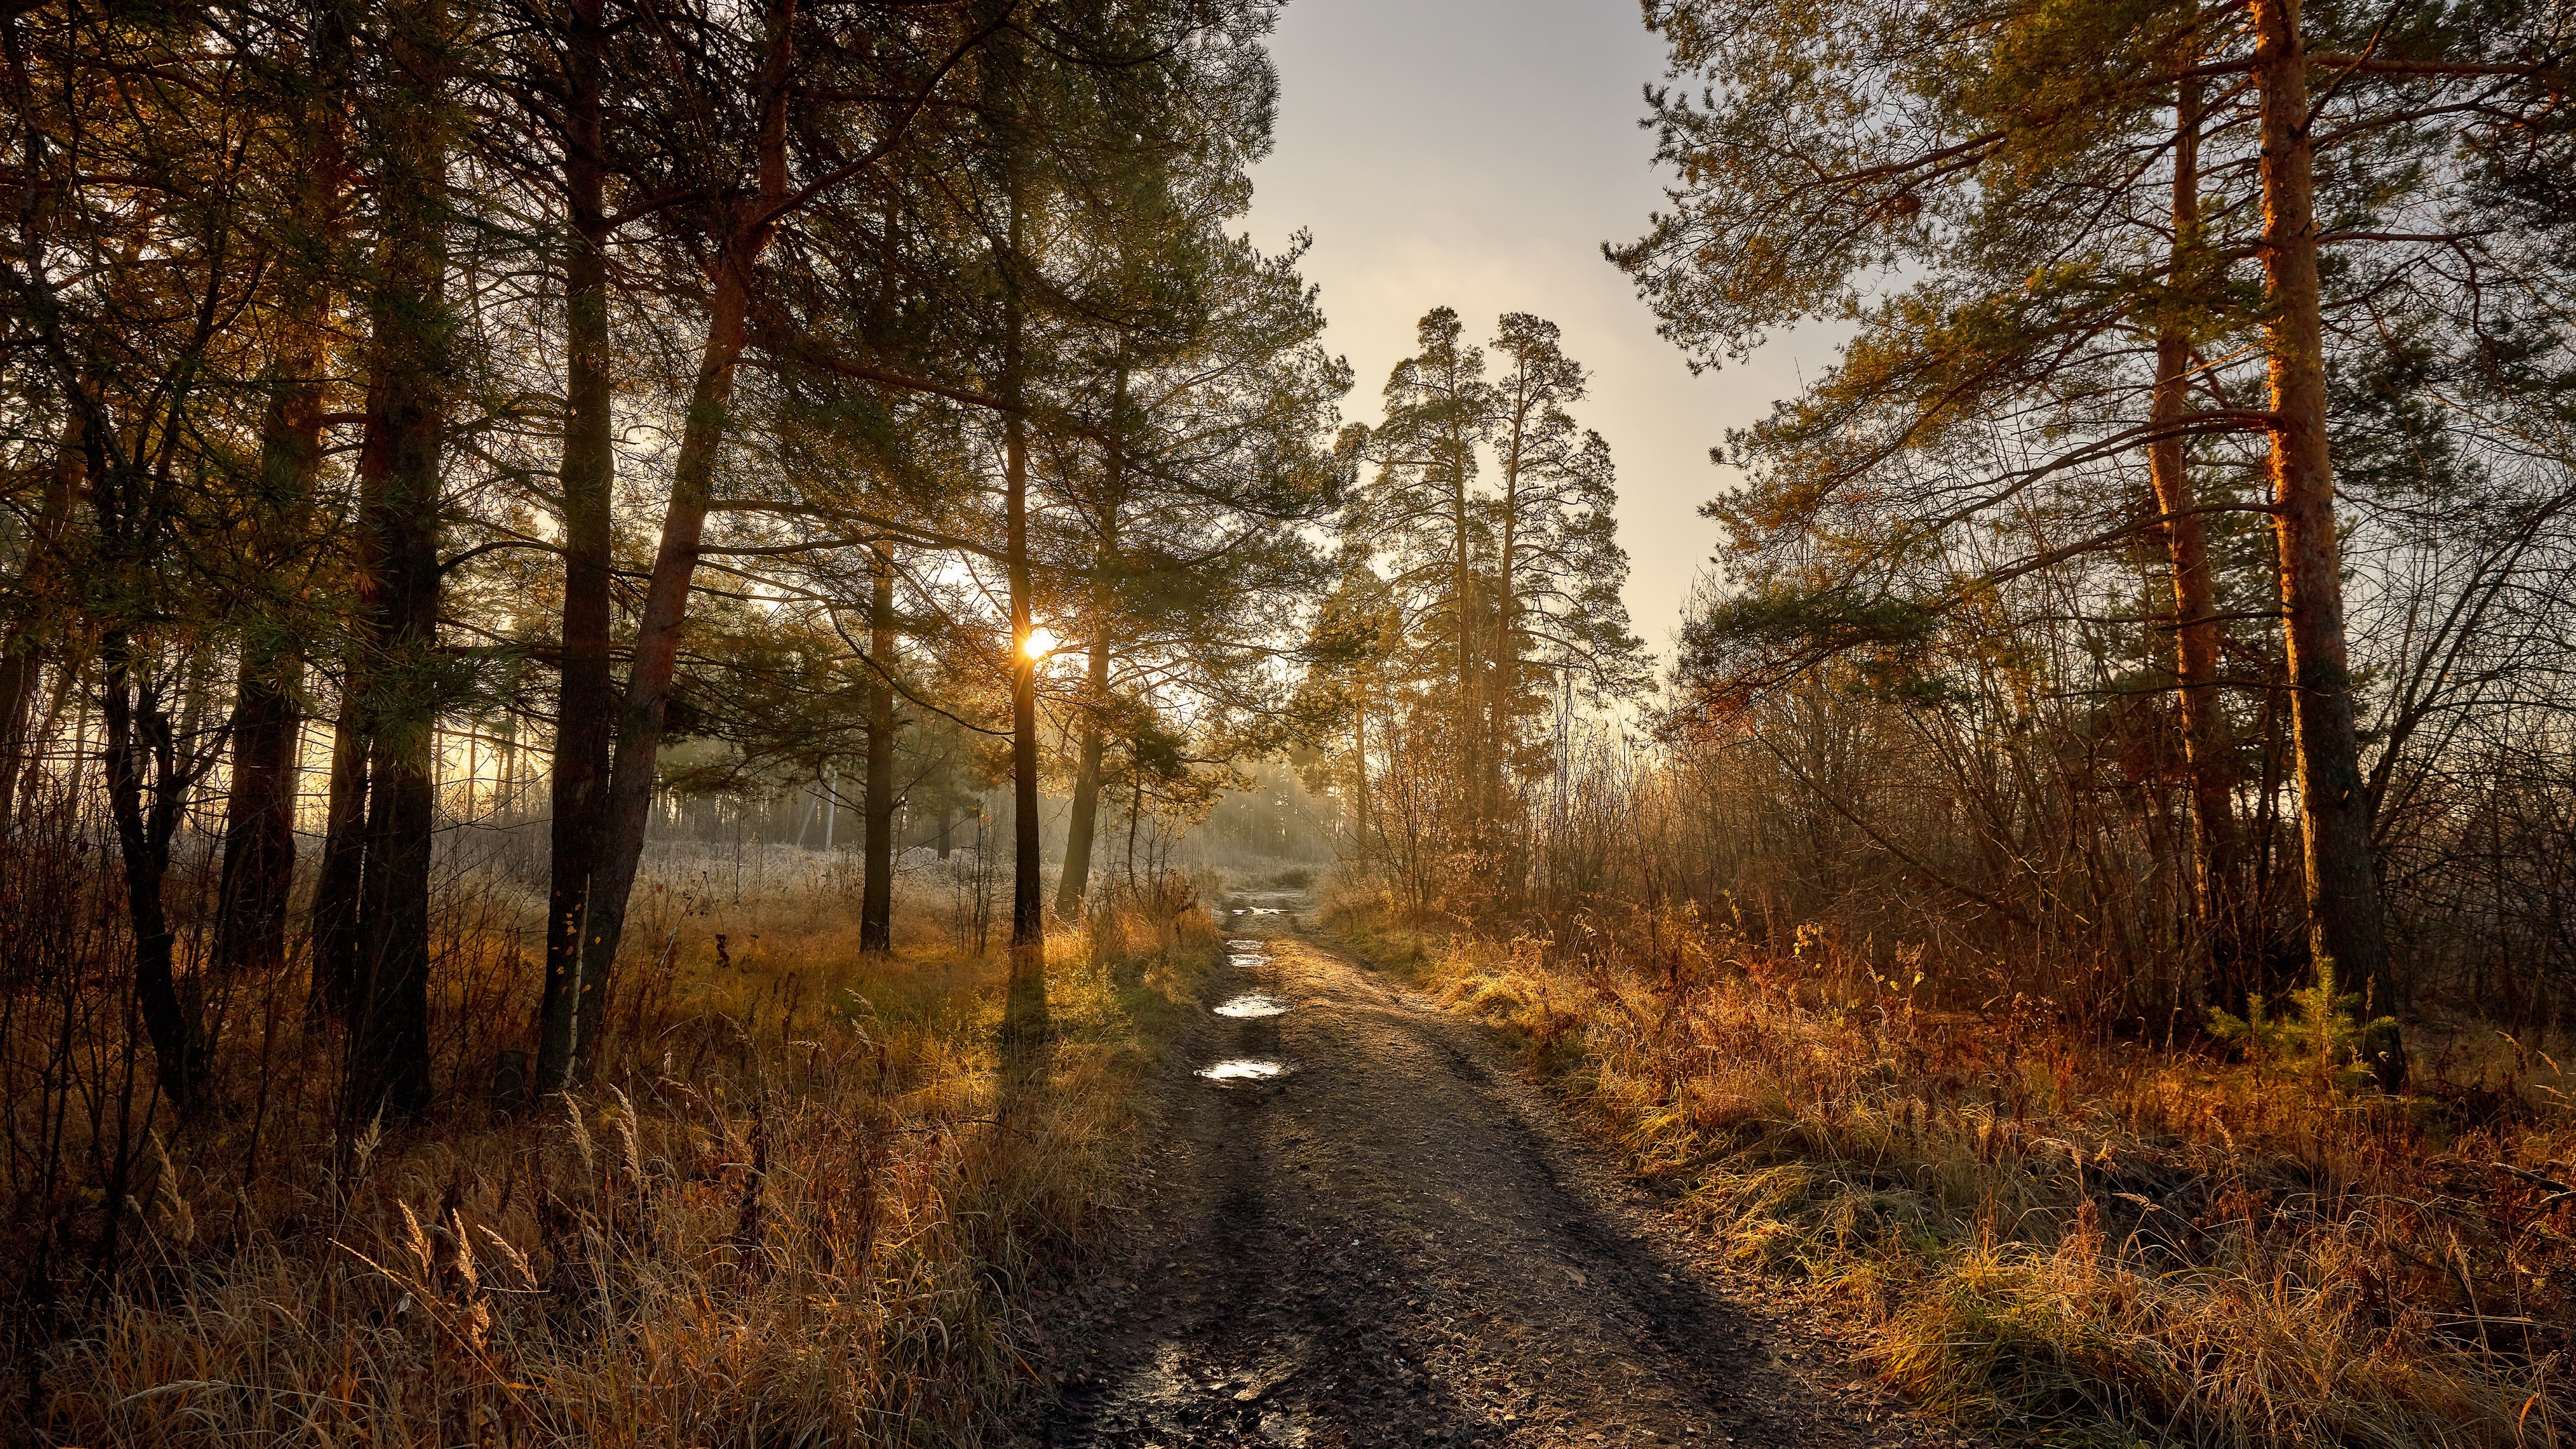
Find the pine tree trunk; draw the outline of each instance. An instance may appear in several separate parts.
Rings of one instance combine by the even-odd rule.
[[[700,538],[712,498],[713,471],[745,336],[752,255],[727,246],[657,552],[635,641],[631,670],[617,726],[611,776],[605,802],[603,848],[592,879],[578,986],[576,1060],[578,1077],[587,1080],[599,1064],[615,960],[649,821],[652,792]]]
[[[1026,646],[1033,633],[1032,580],[1028,548],[1027,447],[1025,422],[1015,410],[1006,421],[1007,565],[1012,643],[1012,761],[1015,811],[1012,945],[1015,951],[1043,947],[1044,932],[1035,697],[1036,661]]]
[[[292,650],[247,647],[240,662],[231,738],[230,791],[227,803],[214,952],[215,974],[224,981],[245,974],[264,976],[282,967],[285,952],[287,913],[297,854],[293,828],[301,713],[299,706],[301,660]]]
[[[577,1009],[576,1076],[585,1080],[599,1068],[616,957],[650,816],[658,757],[704,522],[713,500],[714,469],[725,431],[760,258],[771,240],[786,193],[785,133],[795,0],[772,0],[760,89],[757,186],[729,212],[719,254],[707,332],[673,474],[672,487],[637,633],[627,687],[619,712],[611,772],[603,810],[602,848],[588,896]]]
[[[289,574],[310,542],[323,439],[325,347],[345,143],[335,112],[345,87],[347,44],[336,11],[317,11],[306,54],[319,80],[316,98],[299,100],[294,117],[298,178],[292,218],[303,248],[290,252],[282,267],[286,282],[279,310],[287,338],[271,370],[254,504],[261,557],[279,574]],[[294,827],[301,740],[304,658],[299,645],[274,620],[252,620],[238,660],[228,799],[213,959],[220,990],[241,974],[268,976],[284,964],[289,904],[297,855]],[[221,1033],[220,1008],[209,1025],[210,1049]]]
[[[1060,875],[1056,908],[1059,916],[1070,920],[1081,911],[1086,897],[1097,824],[1105,734],[1102,713],[1108,705],[1112,622],[1115,608],[1114,573],[1117,567],[1126,460],[1123,429],[1127,408],[1127,369],[1123,358],[1115,371],[1108,443],[1105,450],[1100,536],[1094,571],[1084,717],[1077,774],[1069,814],[1064,863]]]
[[[1470,550],[1468,478],[1465,449],[1473,444],[1462,444],[1453,450],[1452,523],[1454,538],[1452,586],[1456,628],[1455,651],[1460,789],[1465,801],[1465,837],[1474,847],[1483,845],[1483,818],[1480,795],[1484,772],[1479,747],[1481,736],[1480,682],[1473,642],[1477,619],[1476,590]]]
[[[896,723],[892,682],[881,674],[870,690],[864,809],[864,874],[860,945],[863,951],[885,952],[891,949],[891,911]],[[890,673],[894,666],[895,636],[893,559],[887,545],[879,544],[876,551],[871,604],[871,648],[877,668]]]
[[[0,640],[0,840],[8,835],[20,781],[30,774],[32,708],[46,662],[42,620],[29,616],[60,588],[63,570],[59,552],[65,526],[85,472],[82,435],[86,410],[76,406],[69,409],[53,466],[49,471],[13,591],[17,608]]]
[[[1025,1045],[1043,1033],[1048,1015],[1044,977],[1045,928],[1037,768],[1036,661],[1028,650],[1034,623],[1028,535],[1028,450],[1023,400],[1023,310],[1016,280],[1022,231],[1020,208],[1014,199],[1009,254],[1004,260],[1008,330],[1002,380],[1005,407],[1006,565],[1010,614],[1014,855],[1010,960],[1004,1027],[1006,1043]]]
[[[420,1117],[431,1105],[428,1005],[430,883],[435,820],[436,734],[441,698],[436,632],[441,590],[442,459],[451,343],[446,307],[445,179],[444,4],[429,0],[390,15],[385,41],[397,80],[376,125],[376,189],[381,233],[368,405],[358,464],[364,498],[358,533],[375,596],[366,599],[368,796],[359,918],[358,985],[351,1004],[349,1116]]]
[[[359,902],[364,872],[364,826],[368,798],[366,714],[362,651],[354,648],[347,653],[333,735],[322,850],[310,912],[312,972],[308,1017],[314,1021],[346,1019],[358,991]],[[364,557],[359,558],[356,582],[361,597],[368,595]]]
[[[2387,946],[2369,829],[2370,805],[2360,766],[2348,662],[2329,448],[2307,70],[2297,0],[2254,0],[2253,9],[2259,101],[2269,364],[2274,429],[2271,454],[2312,956],[2344,985],[2365,991],[2370,1015],[2393,1014],[2401,1007]],[[2402,1040],[2393,1027],[2369,1033],[2363,1045],[2384,1085],[2393,1090],[2404,1083],[2407,1066]]]
[[[540,996],[535,1084],[539,1092],[559,1092],[574,1075],[584,938],[592,885],[599,864],[616,699],[611,671],[612,495],[614,486],[606,251],[609,235],[604,199],[602,61],[606,43],[602,0],[574,0],[564,51],[566,138],[563,164],[571,237],[566,259],[567,405],[559,480],[563,499],[564,595],[556,737],[550,775],[549,900],[545,964]]]
[[[14,814],[18,784],[30,755],[30,726],[36,692],[43,673],[45,657],[33,629],[15,621],[0,639],[0,840],[6,840]],[[21,598],[26,596],[23,569],[20,586]]]
[[[1355,801],[1358,824],[1358,850],[1363,861],[1369,858],[1372,847],[1368,746],[1368,715],[1371,704],[1369,669],[1364,664],[1358,672],[1357,707],[1355,711]]]
[[[2195,902],[2211,980],[2202,980],[2196,963],[2185,985],[2185,1011],[2196,1019],[2205,1011],[2212,988],[2231,1009],[2241,1009],[2245,983],[2238,979],[2244,924],[2234,799],[2238,773],[2229,727],[2216,684],[2220,637],[2206,521],[2200,514],[2185,441],[2178,433],[2156,438],[2149,450],[2150,475],[2159,510],[2169,517],[2164,529],[2175,602],[2176,681],[2190,791]],[[2173,182],[2172,286],[2177,312],[2199,251],[2198,146],[2203,114],[2201,81],[2195,78],[2180,82]],[[2188,410],[2189,340],[2177,322],[2170,322],[2158,334],[2151,421],[2170,430]]]
[[[1056,908],[1059,916],[1070,919],[1082,911],[1087,894],[1092,854],[1096,834],[1106,733],[1095,705],[1094,712],[1087,713],[1083,722],[1077,775],[1068,818],[1068,833]],[[1106,700],[1109,669],[1109,644],[1105,636],[1092,640],[1086,680],[1088,696],[1095,701]]]
[[[1501,498],[1502,525],[1496,569],[1497,595],[1494,607],[1494,633],[1486,659],[1489,684],[1486,693],[1489,726],[1486,744],[1485,815],[1499,826],[1504,822],[1513,710],[1517,703],[1519,684],[1517,629],[1517,560],[1520,490],[1523,468],[1523,409],[1515,409]],[[1517,909],[1527,880],[1525,860],[1495,861],[1496,905],[1505,910]]]

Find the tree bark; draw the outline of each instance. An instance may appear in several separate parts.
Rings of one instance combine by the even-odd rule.
[[[1086,691],[1078,770],[1069,814],[1065,855],[1059,881],[1056,908],[1058,916],[1071,919],[1081,911],[1086,897],[1097,821],[1105,737],[1103,714],[1108,705],[1112,642],[1111,628],[1115,610],[1114,578],[1118,565],[1119,535],[1125,477],[1124,425],[1127,395],[1127,370],[1122,360],[1115,373],[1109,436],[1106,446],[1099,546],[1095,561],[1091,601],[1091,641],[1087,660]]]
[[[1028,550],[1027,447],[1025,422],[1015,410],[1006,421],[1007,567],[1012,646],[1011,696],[1015,855],[1012,944],[1015,950],[1043,946],[1044,932],[1035,698],[1036,659],[1027,647],[1034,629],[1031,567]],[[1017,379],[1014,374],[1012,400],[1016,408]]]
[[[346,1019],[358,990],[359,903],[364,872],[364,827],[368,799],[366,709],[362,651],[352,647],[345,656],[340,702],[335,715],[322,851],[310,913],[312,979],[308,1015],[313,1021]],[[367,561],[362,550],[353,582],[361,600],[372,592],[366,578]]]
[[[220,980],[272,973],[282,966],[285,954],[287,914],[297,854],[294,833],[295,789],[302,718],[299,701],[302,660],[293,648],[245,647],[239,666],[231,736],[231,771],[214,948],[215,973]]]
[[[774,234],[787,188],[785,133],[795,0],[771,0],[761,80],[755,193],[732,204],[720,246],[707,332],[693,389],[619,717],[603,817],[603,845],[589,894],[577,1008],[576,1077],[586,1079],[596,1072],[602,1052],[613,969],[648,824],[658,757],[705,517],[712,503],[715,463],[724,438],[737,367],[744,347],[759,261]]]
[[[2185,440],[2177,433],[2158,437],[2149,448],[2150,476],[2159,511],[2169,519],[2164,528],[2175,606],[2176,683],[2190,792],[2195,902],[2210,980],[2186,979],[2184,1008],[2196,1018],[2205,1008],[2212,987],[2232,1009],[2242,1009],[2241,944],[2244,927],[2234,799],[2237,771],[2230,729],[2217,688],[2220,636],[2206,521],[2198,512]],[[2163,429],[2175,428],[2188,409],[2190,339],[2179,321],[2200,246],[2198,146],[2203,119],[2202,81],[2192,77],[2179,82],[2172,196],[2172,301],[2158,336],[2151,421]]]
[[[384,43],[396,78],[375,123],[375,186],[381,210],[377,292],[370,304],[373,362],[358,467],[364,499],[357,535],[375,596],[365,599],[363,643],[373,657],[367,683],[367,806],[359,916],[358,987],[350,1004],[349,1116],[417,1118],[431,1105],[428,1014],[430,883],[435,820],[436,730],[442,696],[436,634],[441,592],[442,459],[452,346],[445,291],[446,71],[443,0],[427,0],[389,15]]]
[[[887,676],[893,670],[895,645],[894,574],[890,545],[878,544],[872,581],[870,649],[879,674],[870,691],[864,804],[864,870],[860,944],[863,951],[883,952],[891,949],[891,898],[893,853],[895,715],[893,686]]]
[[[1462,794],[1466,797],[1466,839],[1479,848],[1485,843],[1482,785],[1484,777],[1481,742],[1480,676],[1474,646],[1478,610],[1470,544],[1468,466],[1472,438],[1453,437],[1450,453],[1453,544],[1453,590],[1456,632],[1455,659]]]
[[[113,822],[118,833],[133,944],[137,1007],[154,1050],[156,1081],[183,1115],[196,1111],[206,1066],[198,1004],[180,991],[176,979],[176,936],[169,923],[163,892],[171,860],[171,841],[184,814],[185,783],[179,776],[171,724],[154,685],[142,678],[132,638],[120,627],[107,630],[101,645],[105,738],[103,760]]]
[[[2311,955],[2342,984],[2363,989],[2369,1015],[2394,1014],[2401,1004],[2389,956],[2369,831],[2369,800],[2360,766],[2348,662],[2329,448],[2307,68],[2297,0],[2253,0],[2259,106],[2270,389],[2274,415],[2271,458],[2300,807]],[[2382,1084],[2393,1091],[2405,1081],[2407,1065],[2402,1039],[2393,1027],[2368,1033],[2362,1046]]]
[[[1077,775],[1069,813],[1065,856],[1060,877],[1056,908],[1058,916],[1071,919],[1084,909],[1096,833],[1105,749],[1105,731],[1096,706],[1083,720]],[[1086,681],[1086,692],[1093,701],[1105,701],[1108,693],[1109,643],[1105,637],[1094,638],[1089,654]]]
[[[564,534],[564,597],[555,743],[550,775],[549,896],[545,965],[539,1007],[536,1085],[538,1092],[559,1092],[574,1075],[586,919],[602,847],[603,805],[610,769],[616,699],[611,671],[612,495],[614,486],[606,251],[609,239],[604,193],[602,72],[606,38],[603,0],[573,0],[571,23],[564,41],[565,127],[564,181],[571,240],[565,260],[567,353],[564,440],[559,476]]]
[[[297,102],[292,159],[298,168],[278,313],[282,337],[269,380],[254,503],[257,557],[275,575],[300,573],[298,555],[309,547],[323,436],[325,348],[345,143],[337,113],[345,84],[346,36],[329,6],[316,10],[306,57],[318,77],[317,96]],[[289,903],[296,863],[295,794],[300,758],[304,654],[292,620],[248,620],[238,662],[230,777],[213,957],[219,992],[241,974],[270,975],[284,965]],[[221,1002],[208,1027],[210,1044],[221,1036]],[[291,608],[292,597],[272,603]]]
[[[1028,538],[1028,443],[1023,411],[1023,308],[1017,277],[1023,226],[1017,197],[1013,198],[1009,255],[1002,259],[1007,315],[1001,395],[1005,404],[1006,564],[1010,626],[1014,864],[1010,958],[1004,1022],[1005,1043],[1025,1045],[1043,1033],[1048,1015],[1044,976],[1045,931],[1037,768],[1036,661],[1027,646],[1033,636],[1033,600]]]
[[[1364,662],[1356,672],[1356,704],[1354,723],[1355,774],[1355,803],[1358,826],[1358,851],[1363,862],[1371,857],[1372,842],[1367,723],[1372,693],[1370,686],[1371,667]]]
[[[16,608],[0,641],[0,839],[7,836],[21,779],[29,773],[32,707],[45,666],[44,621],[35,615],[58,590],[63,576],[62,542],[72,507],[86,473],[82,432],[87,412],[76,405],[68,410],[53,467],[49,471],[14,589]]]
[[[1496,560],[1494,628],[1486,658],[1488,734],[1484,743],[1483,812],[1489,821],[1503,821],[1513,713],[1520,687],[1518,639],[1518,561],[1521,488],[1526,461],[1526,434],[1532,402],[1526,382],[1516,385],[1505,451],[1500,509],[1502,526]],[[1517,909],[1526,883],[1526,861],[1515,859],[1503,865],[1497,876],[1499,903],[1506,909]]]

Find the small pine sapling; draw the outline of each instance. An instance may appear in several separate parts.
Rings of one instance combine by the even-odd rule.
[[[2251,1058],[2307,1065],[2335,1086],[2351,1091],[2375,1079],[2372,1067],[2363,1057],[2364,1044],[2376,1034],[2396,1028],[2393,1017],[2363,1018],[2364,994],[2340,994],[2332,957],[2320,957],[2318,982],[2290,993],[2290,1010],[2278,1016],[2267,1015],[2267,1000],[2259,993],[2250,995],[2243,1018],[2213,1006],[2208,1026],[2218,1040],[2242,1043]]]

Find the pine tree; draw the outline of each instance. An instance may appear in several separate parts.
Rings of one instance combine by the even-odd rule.
[[[2317,62],[2295,5],[2182,1],[2125,9],[1853,2],[1794,14],[1721,0],[1677,0],[1648,7],[1672,47],[1674,84],[1654,96],[1662,153],[1682,177],[1649,237],[1614,253],[1700,366],[1744,355],[1773,326],[1821,314],[1859,327],[1835,374],[1736,442],[1738,459],[1761,469],[1752,489],[1715,507],[1745,553],[1783,563],[1742,623],[1803,621],[1755,671],[1774,678],[1912,608],[1940,617],[2017,578],[2154,533],[2167,543],[2176,591],[2173,646],[2197,781],[2203,909],[2227,932],[2229,755],[2211,696],[2212,587],[2199,520],[2231,510],[2261,512],[2272,524],[2307,858],[2306,936],[2386,1006],[2398,1000],[2380,915],[2345,640],[2326,408],[2328,287],[2316,260],[2323,245],[2424,255],[2459,238],[2375,221],[2440,201],[2442,169],[2427,158],[2459,89],[2508,112],[2546,89],[2545,26],[2509,10],[2472,35],[2433,16],[2326,15],[2342,54]],[[2003,516],[2081,517],[2082,530],[1970,569],[1946,566],[1955,531]],[[2207,499],[2192,489],[2190,452],[2258,447],[2270,497]],[[2102,476],[2144,449],[2158,497],[2189,506],[2102,509],[2131,495]],[[2343,153],[2321,226],[2313,157],[2320,105]],[[2238,356],[2266,361],[2269,406],[2253,407]],[[2377,1047],[2392,1081],[2403,1075],[2402,1050],[2392,1032]],[[2332,86],[2312,85],[2313,64],[2335,66]]]

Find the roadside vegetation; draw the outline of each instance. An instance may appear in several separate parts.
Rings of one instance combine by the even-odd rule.
[[[735,894],[731,858],[683,846],[649,860],[636,921],[663,951],[623,1001],[596,1090],[530,1102],[490,1101],[514,1083],[462,1082],[448,1113],[412,1128],[336,1120],[338,1066],[290,1007],[223,1070],[250,1088],[242,1113],[209,1123],[154,1121],[131,1181],[124,1269],[98,1295],[12,1325],[24,1368],[11,1434],[85,1445],[719,1443],[984,1443],[1046,1373],[1029,1294],[1070,1275],[1116,1226],[1140,1075],[1150,1069],[1218,951],[1213,920],[1182,881],[1152,900],[1120,894],[1049,946],[1044,1033],[1001,1036],[1008,958],[943,930],[944,900],[907,880],[892,954],[863,954],[850,858],[771,847],[760,892]],[[496,969],[437,1004],[438,1033],[477,1066],[525,1028],[527,979]],[[457,880],[440,919],[465,922],[444,945],[467,959],[517,950],[508,882]],[[6,1247],[21,1264],[70,1243],[75,1217],[28,1215],[23,1198]],[[75,1103],[64,1152],[74,1163],[113,1144],[85,1139]]]
[[[2073,1028],[2042,1001],[1944,1010],[1939,993],[1814,925],[1775,943],[1688,909],[1592,914],[1555,937],[1405,929],[1376,897],[1345,882],[1334,920],[1364,953],[1509,1036],[1529,1066],[1726,1258],[1777,1275],[1852,1328],[1868,1362],[1919,1405],[1961,1429],[2070,1443],[2545,1445],[2561,1442],[2576,1411],[2565,1368],[2576,1345],[2575,1085],[2549,1054],[2475,1027],[2423,1041],[2413,1093],[2383,1097],[2353,1067],[2351,1005],[2318,1020],[2313,996],[2294,1004],[2261,1039],[2180,1052]]]

